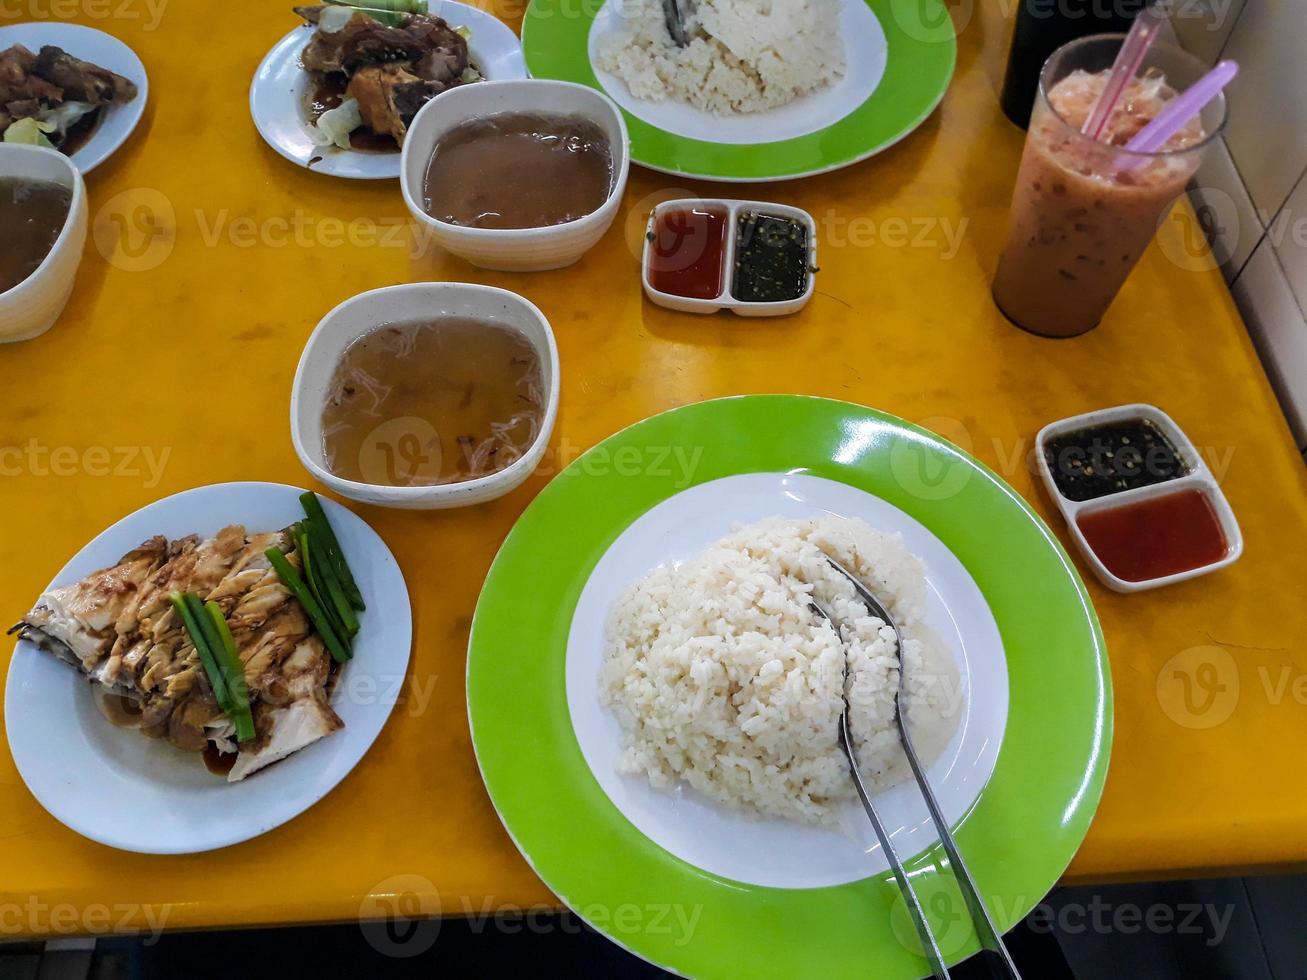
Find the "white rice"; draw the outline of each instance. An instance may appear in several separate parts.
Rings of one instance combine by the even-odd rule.
[[[829,85],[844,74],[846,60],[839,30],[840,0],[681,0],[690,42],[686,48],[676,47],[667,31],[661,0],[620,0],[626,29],[606,36],[597,41],[597,67],[623,79],[634,98],[649,101],[679,100],[720,115],[755,112],[778,107]]]
[[[646,776],[655,789],[672,789],[680,780],[719,803],[751,813],[814,823],[833,822],[840,802],[856,796],[837,738],[845,648],[827,625],[808,608],[812,595],[845,627],[849,662],[851,722],[860,765],[871,793],[911,777],[893,719],[893,698],[899,679],[893,632],[856,600],[853,587],[825,562],[824,551],[858,575],[888,608],[903,630],[908,683],[907,715],[916,750],[925,766],[935,760],[953,735],[963,708],[957,668],[946,646],[923,622],[926,593],[922,562],[907,551],[899,536],[879,532],[860,520],[829,517],[801,521],[776,517],[737,529],[693,559],[655,569],[620,595],[610,615],[600,689],[626,734],[618,768],[624,774]]]

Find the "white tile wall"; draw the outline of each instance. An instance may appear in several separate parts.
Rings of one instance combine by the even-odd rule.
[[[1270,241],[1264,238],[1231,288],[1268,373],[1280,396],[1281,403],[1300,448],[1307,448],[1307,322]]]
[[[1221,56],[1239,61],[1241,74],[1229,88],[1230,117],[1226,129],[1227,145],[1255,203],[1268,217],[1277,213],[1307,165],[1307,38],[1307,4],[1301,0],[1247,0]]]
[[[1208,61],[1231,57],[1241,64],[1240,74],[1228,90],[1230,113],[1224,144],[1212,147],[1190,190],[1197,210],[1300,446],[1307,451],[1307,243],[1307,0],[1172,0],[1172,23],[1181,44]]]
[[[1216,62],[1244,5],[1245,0],[1172,0],[1170,17],[1181,46],[1207,61]]]
[[[1268,236],[1275,249],[1301,308],[1307,312],[1307,175],[1304,175],[1271,225]]]
[[[1222,269],[1228,284],[1236,278],[1264,234],[1264,227],[1223,139],[1218,139],[1208,149],[1202,165],[1190,186],[1190,192],[1201,225],[1211,241],[1213,252]]]

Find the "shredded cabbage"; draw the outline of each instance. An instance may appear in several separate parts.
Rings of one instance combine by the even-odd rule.
[[[55,130],[45,130],[45,132],[54,132],[61,141],[66,134],[68,129],[88,114],[95,111],[96,106],[88,102],[67,101],[56,107],[43,109],[37,116],[43,122],[51,123],[55,126]]]
[[[479,71],[472,67],[468,67],[463,72],[460,78],[461,83],[470,83],[479,81],[484,78]]]
[[[334,145],[342,149],[351,149],[350,133],[361,126],[363,121],[357,100],[351,97],[343,100],[339,106],[322,113],[313,129],[313,137],[315,145],[322,146]]]
[[[472,32],[470,28],[465,25],[454,27],[455,32],[462,36],[465,41],[470,41],[472,36]]]
[[[321,11],[318,22],[318,30],[327,33],[335,33],[342,29],[352,18],[357,11],[353,8],[348,6],[326,6]]]
[[[15,121],[4,130],[3,141],[9,143],[26,144],[54,148],[52,142],[47,138],[46,134],[54,132],[57,128],[55,123],[43,121],[33,117],[27,117]]]

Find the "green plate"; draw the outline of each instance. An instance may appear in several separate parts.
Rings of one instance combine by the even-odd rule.
[[[630,133],[632,161],[649,168],[678,175],[726,181],[764,181],[817,174],[852,164],[890,146],[919,126],[940,102],[952,76],[956,59],[956,38],[949,12],[942,0],[849,0],[841,23],[849,66],[845,78],[828,89],[780,109],[722,119],[669,103],[656,104],[632,99],[622,82],[607,76],[602,83],[591,61],[591,33],[598,14],[600,32],[609,27],[616,1],[578,3],[574,0],[531,0],[523,21],[522,40],[528,72],[534,77],[573,81],[605,91],[622,105]],[[875,78],[883,62],[884,75]]]
[[[974,804],[954,826],[957,840],[1000,928],[1009,929],[1035,906],[1063,873],[1088,829],[1106,777],[1112,730],[1110,675],[1101,631],[1082,582],[1054,536],[1020,496],[984,466],[938,436],[889,415],[848,403],[798,396],[746,396],[693,404],[650,418],[607,439],[578,459],[537,497],[508,536],[488,575],[471,630],[467,685],[473,744],[490,797],[515,843],[544,882],[582,917],[628,950],[671,971],[693,978],[919,977],[928,974],[893,881],[884,873],[828,888],[767,888],[728,879],[684,862],[643,836],[610,800],[589,768],[573,729],[564,677],[572,613],[592,571],[617,537],[644,513],[690,486],[749,473],[804,473],[856,488],[906,513],[944,543],[978,585],[1000,631],[1008,672],[1008,721],[993,772]],[[979,948],[937,844],[906,861],[946,955],[954,963]],[[663,464],[677,447],[696,464],[689,470]]]

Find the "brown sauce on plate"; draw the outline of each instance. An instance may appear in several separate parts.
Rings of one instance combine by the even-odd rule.
[[[332,73],[316,77],[308,95],[307,107],[310,120],[316,122],[326,111],[338,107],[344,99],[349,79],[342,74]],[[379,153],[400,153],[399,146],[390,134],[375,132],[366,126],[360,126],[351,133],[349,139],[351,149],[362,152]]]
[[[206,745],[202,753],[204,764],[210,773],[225,778],[233,768],[237,758],[237,752],[221,753],[214,743],[210,741]]]

